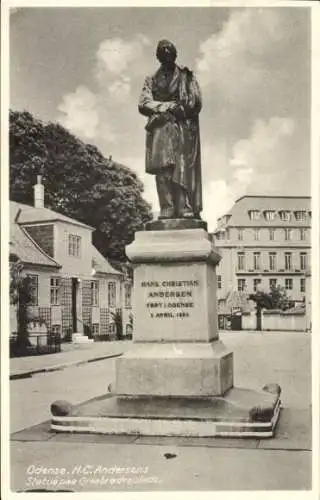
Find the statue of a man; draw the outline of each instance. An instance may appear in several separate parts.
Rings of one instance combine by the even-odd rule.
[[[158,195],[161,212],[158,219],[185,218],[200,218],[200,213],[202,209],[202,194],[199,123],[198,116],[202,106],[200,89],[194,75],[188,68],[176,65],[177,50],[171,41],[163,40],[158,43],[156,56],[161,65],[152,77],[146,77],[139,101],[139,112],[148,118],[146,129],[146,172],[155,175]]]

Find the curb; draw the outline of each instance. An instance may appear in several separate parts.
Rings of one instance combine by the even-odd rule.
[[[78,366],[89,363],[100,361],[106,359],[118,357],[124,353],[120,352],[115,354],[109,354],[97,357],[82,360],[67,362],[38,369],[36,369],[10,375],[8,380],[14,380],[27,378],[31,378],[33,374],[46,373],[63,370],[63,369],[74,366]]]

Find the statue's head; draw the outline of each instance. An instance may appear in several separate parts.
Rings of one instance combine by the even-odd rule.
[[[158,44],[156,52],[156,56],[159,61],[161,64],[166,63],[174,63],[177,57],[177,52],[176,48],[174,44],[168,40],[161,40]]]

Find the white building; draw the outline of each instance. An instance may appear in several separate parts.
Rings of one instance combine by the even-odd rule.
[[[44,207],[44,189],[39,175],[38,183],[35,187],[35,202],[34,207],[10,201],[11,226],[10,231],[10,253],[16,255],[23,264],[23,273],[31,278],[32,288],[32,304],[28,307],[33,316],[45,321],[48,330],[54,333],[60,333],[63,338],[74,333],[86,333],[97,339],[106,339],[115,334],[114,313],[121,309],[124,333],[130,332],[131,314],[131,282],[120,272],[112,267],[92,244],[92,234],[94,228]],[[12,324],[10,332],[15,333],[16,328],[14,311],[11,311]]]

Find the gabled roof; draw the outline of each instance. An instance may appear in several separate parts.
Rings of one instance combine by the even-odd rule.
[[[122,275],[122,273],[117,270],[111,266],[111,265],[99,251],[92,244],[92,265],[96,272],[101,273],[111,274],[118,275]]]
[[[19,204],[13,203],[15,204],[10,205],[10,253],[16,254],[23,263],[30,264],[35,264],[57,268],[61,267],[57,262],[45,253],[19,224],[16,223],[16,218],[19,211]]]
[[[36,208],[28,205],[15,202],[9,202],[14,206],[21,209],[17,222],[20,224],[28,224],[44,222],[49,222],[60,221],[67,222],[71,224],[79,226],[92,230],[94,230],[94,228],[81,222],[47,208]]]

